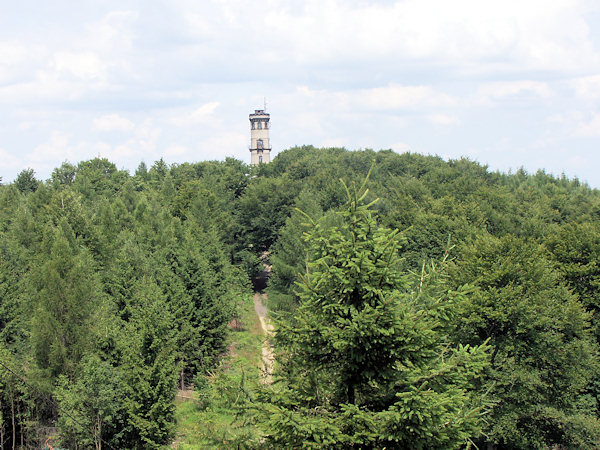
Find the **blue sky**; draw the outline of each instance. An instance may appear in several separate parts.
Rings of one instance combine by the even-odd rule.
[[[413,0],[199,1],[175,0],[163,1],[91,0],[83,2],[23,0],[5,4],[0,19],[0,177],[8,183],[23,169],[31,167],[42,180],[64,161],[75,162],[101,156],[132,172],[142,160],[149,164],[162,157],[169,163],[233,157],[249,162],[249,112],[262,107],[265,96],[272,123],[271,138],[274,153],[295,145],[344,146],[349,149],[373,148],[441,155],[444,159],[465,156],[499,170],[539,170],[576,177],[600,189],[600,2],[588,0]]]

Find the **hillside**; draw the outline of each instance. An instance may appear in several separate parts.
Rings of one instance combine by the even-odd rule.
[[[57,167],[48,181],[38,181],[33,171],[23,171],[13,184],[0,186],[0,363],[0,440],[4,447],[39,446],[50,436],[63,447],[151,448],[169,444],[175,435],[175,399],[177,387],[193,386],[199,396],[229,351],[231,321],[246,314],[252,276],[262,269],[261,255],[268,251],[273,269],[267,292],[277,326],[274,340],[277,357],[273,385],[260,386],[239,405],[248,439],[246,445],[392,446],[461,447],[469,442],[501,448],[591,448],[600,446],[598,367],[599,315],[600,192],[574,180],[540,173],[498,173],[467,159],[448,161],[418,154],[301,147],[280,152],[270,164],[252,167],[234,159],[173,165],[158,161],[131,174],[100,158]],[[356,325],[367,344],[381,341],[378,361],[356,363],[345,333]],[[328,333],[317,355],[307,339],[316,329]],[[399,411],[398,398],[406,398],[406,412]],[[367,320],[365,308],[382,312]],[[347,301],[352,306],[328,316]],[[387,338],[372,334],[385,327]]]

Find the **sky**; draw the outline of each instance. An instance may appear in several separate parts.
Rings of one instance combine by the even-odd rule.
[[[447,160],[465,157],[500,171],[537,170],[578,179],[600,189],[600,3],[596,0],[303,0],[224,1],[192,0],[117,0],[55,1],[24,0],[3,3],[0,18],[0,176],[4,183],[12,181],[22,169],[33,168],[38,179],[47,179],[64,160],[73,163],[101,156],[132,173],[142,160],[150,165],[162,157],[168,164],[234,157],[249,163],[250,128],[248,115],[265,104],[271,116],[272,156],[295,145],[340,146],[353,150],[369,148],[438,155]]]

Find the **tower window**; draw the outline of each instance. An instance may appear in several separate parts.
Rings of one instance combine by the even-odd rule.
[[[259,163],[262,163],[263,161],[263,156],[259,156]]]
[[[257,147],[258,149],[262,149],[263,147],[263,141],[262,139],[258,139],[257,142]]]
[[[259,121],[258,124],[258,129],[262,129],[262,122]]]

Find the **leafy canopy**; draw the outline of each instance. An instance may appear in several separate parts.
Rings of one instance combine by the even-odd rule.
[[[261,410],[269,441],[276,446],[314,446],[335,447],[355,445],[372,447],[409,446],[413,448],[453,448],[464,444],[470,436],[478,435],[481,406],[467,390],[487,364],[486,346],[450,348],[444,344],[442,320],[445,299],[431,300],[425,309],[419,292],[410,291],[409,277],[399,270],[401,237],[398,232],[378,225],[371,207],[375,202],[364,204],[368,193],[364,186],[352,192],[346,187],[348,201],[345,210],[340,212],[340,225],[325,227],[320,221],[312,223],[312,228],[305,236],[310,248],[308,272],[299,284],[299,306],[292,316],[279,322],[275,338],[279,368],[275,385],[267,390]]]

